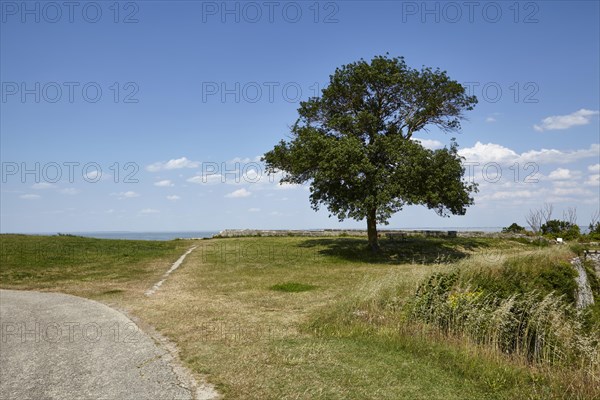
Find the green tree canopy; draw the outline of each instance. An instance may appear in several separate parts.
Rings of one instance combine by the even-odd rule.
[[[526,231],[524,227],[521,226],[516,223],[512,223],[510,226],[502,228],[502,233],[523,233]]]
[[[541,226],[541,230],[543,234],[549,236],[553,238],[561,237],[567,240],[572,240],[578,238],[580,235],[580,230],[579,226],[575,224],[568,221],[554,219],[548,221]]]
[[[310,183],[310,202],[316,211],[322,203],[341,221],[347,218],[366,220],[370,246],[374,250],[378,250],[377,223],[387,224],[389,218],[405,206],[419,204],[435,210],[439,215],[464,214],[473,201],[470,194],[476,190],[476,185],[463,181],[464,169],[454,139],[448,148],[433,151],[425,148],[417,141],[411,139],[413,133],[434,125],[446,132],[459,130],[464,110],[471,110],[477,102],[476,97],[467,95],[463,86],[449,78],[446,72],[423,67],[419,70],[408,67],[403,59],[379,56],[368,62],[362,60],[337,68],[320,97],[314,97],[300,104],[299,117],[291,129],[290,141],[282,141],[263,156],[269,173],[284,171],[281,183]]]

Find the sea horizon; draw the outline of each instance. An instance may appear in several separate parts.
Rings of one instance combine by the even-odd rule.
[[[219,230],[192,230],[148,231],[125,231],[121,230],[109,231],[58,231],[36,232],[1,232],[0,234],[12,234],[35,235],[45,236],[66,235],[71,235],[103,239],[141,240],[158,241],[181,239],[209,238],[217,234],[224,229]],[[445,230],[499,232],[503,227],[410,227],[390,228],[387,227],[378,229],[381,231],[386,230]],[[361,228],[316,228],[304,229],[300,228],[282,229],[235,228],[229,229],[268,230],[303,230],[312,231],[337,229],[342,230],[366,230]]]
[[[180,239],[196,239],[209,238],[226,229],[220,230],[186,230],[164,231],[59,231],[37,232],[0,232],[0,234],[9,234],[32,235],[45,236],[68,235],[80,236],[93,238],[106,239],[138,240],[161,241]],[[450,226],[448,227],[380,227],[378,231],[411,230],[455,231],[464,232],[472,231],[489,232],[500,232],[504,227],[486,226],[464,226],[462,227]],[[289,230],[293,231],[298,230],[312,231],[329,230],[367,230],[362,228],[311,228],[307,229],[297,228],[286,229],[246,228],[226,228],[232,230]],[[587,226],[580,226],[582,234],[588,231]]]

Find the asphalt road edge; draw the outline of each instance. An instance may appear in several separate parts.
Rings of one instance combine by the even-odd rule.
[[[176,344],[160,333],[153,326],[136,316],[131,314],[124,309],[112,307],[109,305],[101,303],[109,307],[122,314],[133,322],[137,327],[151,338],[155,342],[157,346],[167,351],[169,358],[167,362],[178,379],[180,386],[190,391],[192,395],[193,400],[216,400],[221,397],[212,384],[208,383],[204,377],[196,378],[192,372],[184,365],[179,356],[179,349]]]

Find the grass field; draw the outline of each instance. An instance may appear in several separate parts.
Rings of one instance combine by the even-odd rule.
[[[101,298],[106,295],[144,290],[158,279],[165,271],[165,265],[176,260],[189,244],[184,241],[155,242],[141,241],[96,239],[72,236],[56,236],[0,235],[0,284],[2,288],[13,289],[58,291],[93,298]]]
[[[540,248],[511,240],[454,238],[413,238],[400,242],[382,241],[382,253],[374,256],[365,251],[366,240],[351,238],[250,238],[160,242],[113,241],[65,237],[35,237],[0,235],[2,254],[0,287],[59,291],[96,299],[129,312],[155,327],[179,346],[182,359],[195,374],[206,376],[227,399],[450,399],[593,398],[600,394],[597,380],[591,380],[576,367],[532,364],[517,357],[499,354],[458,337],[441,335],[436,329],[407,319],[404,311],[420,285],[432,274],[461,269],[495,271],[515,259],[542,256],[550,262],[563,262],[574,256],[567,247]],[[142,295],[185,250],[193,245],[198,246],[152,297]],[[557,274],[540,274],[550,289]]]

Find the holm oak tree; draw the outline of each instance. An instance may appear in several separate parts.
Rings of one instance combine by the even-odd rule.
[[[419,70],[408,67],[402,57],[391,58],[386,55],[373,58],[370,63],[362,60],[337,68],[319,97],[313,97],[299,105],[298,118],[292,127],[290,141],[282,141],[263,156],[268,173],[283,172],[281,183],[310,184],[310,202],[316,211],[322,203],[341,221],[347,218],[367,221],[369,246],[374,251],[379,250],[377,224],[387,224],[390,217],[407,205],[424,205],[442,216],[453,214],[463,215],[473,202],[472,193],[477,191],[476,184],[463,181],[465,169],[453,138],[449,147],[436,150],[425,149],[418,141],[410,139],[414,133],[435,126],[446,132],[458,131],[464,110],[472,110],[478,99],[469,96],[462,85],[448,77],[445,71],[423,67]]]

